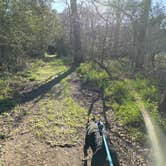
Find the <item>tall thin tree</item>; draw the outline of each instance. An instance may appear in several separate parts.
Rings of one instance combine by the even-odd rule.
[[[77,9],[77,0],[70,0],[71,6],[71,13],[72,29],[72,41],[73,49],[74,63],[77,63],[75,64],[82,62],[83,58],[81,48],[80,30],[80,25]]]

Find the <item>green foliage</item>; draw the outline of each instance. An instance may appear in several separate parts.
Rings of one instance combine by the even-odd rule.
[[[129,64],[128,60],[126,58],[122,58],[118,60],[115,59],[107,60],[109,70],[110,70],[113,77],[118,77],[116,78],[126,75],[128,73],[130,65]]]
[[[85,81],[93,82],[96,85],[103,88],[104,92],[104,95],[106,99],[106,106],[113,108],[116,112],[116,115],[120,122],[124,125],[128,126],[129,131],[132,136],[134,140],[144,140],[145,128],[143,121],[143,118],[141,112],[141,105],[144,106],[147,111],[151,112],[151,116],[157,121],[160,126],[164,129],[166,128],[166,124],[164,118],[161,117],[158,111],[159,91],[154,81],[145,79],[140,75],[136,80],[124,79],[123,81],[117,80],[108,80],[107,76],[103,74],[99,74],[103,72],[104,71],[100,71],[97,67],[97,66],[92,63],[85,63],[83,64],[82,64],[79,70],[82,76]],[[110,72],[111,70],[113,76],[118,77],[124,74],[122,70],[122,65],[116,63],[118,62],[114,61],[111,61],[110,64]],[[134,93],[138,93],[141,99],[141,101],[139,101]]]
[[[114,81],[110,82],[109,86],[108,86],[104,89],[105,95],[106,96],[111,96],[111,99],[118,103],[120,105],[127,101],[131,98],[131,96],[129,92],[129,88],[128,87],[124,81]]]
[[[92,63],[88,62],[90,63],[85,63],[81,64],[80,69],[79,67],[78,71],[82,76],[84,80],[84,81],[89,82],[90,82],[101,88],[105,87],[107,84],[108,80],[108,76],[106,72],[102,70],[96,65]]]
[[[166,121],[161,115],[158,110],[159,94],[158,88],[157,87],[153,81],[150,82],[149,80],[138,78],[135,80],[126,80],[127,84],[128,82],[129,87],[133,87],[135,89],[134,92],[131,88],[134,98],[135,96],[137,107],[138,105],[139,109],[144,109],[150,113],[150,115],[154,121],[154,122],[158,124],[162,130],[166,131]],[[139,130],[144,132],[143,127],[143,125]],[[136,99],[138,98],[136,97],[137,95],[139,95],[140,95],[140,99]],[[134,94],[137,93],[136,95]],[[141,122],[140,125],[141,127]],[[142,108],[143,107],[145,108]]]
[[[10,88],[8,80],[7,80],[3,78],[1,79],[0,80],[0,100],[2,100],[2,99],[10,97],[12,94],[12,89]]]
[[[145,79],[141,79],[137,78],[134,82],[133,80],[133,83],[132,83],[134,87],[138,92],[141,96],[144,101],[152,102],[156,102],[159,101],[159,90],[158,90],[156,85],[151,81],[151,82]]]
[[[166,131],[166,121],[164,117],[162,117],[158,110],[159,96],[159,91],[157,87],[153,81],[151,81],[144,79],[138,78],[134,81],[131,81],[131,83],[140,95],[144,106],[145,106],[145,109],[150,112],[150,114],[154,121],[165,131]]]
[[[118,111],[117,114],[118,117],[121,123],[125,125],[136,126],[138,127],[142,121],[142,118],[141,113],[138,106],[137,106],[136,102],[130,102],[132,101],[128,102],[130,101],[127,102],[120,106]]]
[[[156,124],[157,122],[157,124],[166,134],[166,121],[165,117],[162,117],[158,110],[158,104],[159,103],[155,102],[150,103],[152,102],[146,102],[145,105],[146,109],[150,112],[150,114],[153,119]]]
[[[163,129],[164,133],[166,133],[166,121],[165,117],[160,117],[159,122],[161,128]]]
[[[11,87],[9,85],[9,80],[6,79],[8,78],[4,78],[0,79],[0,110],[3,109],[3,110],[13,107],[15,104],[13,100],[11,99],[12,97],[13,92]]]
[[[51,9],[50,1],[46,0],[47,1],[29,3],[28,1],[23,2],[21,1],[6,1],[0,2],[0,14],[1,12],[0,18],[1,22],[0,27],[1,54],[2,58],[0,60],[0,69],[2,66],[2,70],[6,69],[6,68],[12,72],[19,70],[19,66],[25,67],[25,64],[27,59],[26,57],[38,56],[39,57],[43,56],[46,51],[49,44],[55,39],[60,38],[63,34],[63,29],[57,17],[56,12]]]

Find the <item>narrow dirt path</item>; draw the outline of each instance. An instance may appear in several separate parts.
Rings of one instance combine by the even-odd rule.
[[[49,91],[46,95],[35,99],[19,106],[19,114],[16,116],[13,112],[5,117],[7,118],[1,117],[0,122],[2,129],[3,133],[9,136],[3,139],[0,139],[0,166],[44,166],[83,166],[82,156],[83,157],[82,151],[83,147],[84,135],[85,130],[82,130],[82,137],[81,141],[76,144],[69,146],[64,144],[57,146],[53,146],[48,143],[43,139],[38,139],[34,134],[30,126],[31,125],[29,120],[31,119],[39,113],[39,103],[46,98],[48,94],[54,95],[60,90],[58,83],[53,90]]]

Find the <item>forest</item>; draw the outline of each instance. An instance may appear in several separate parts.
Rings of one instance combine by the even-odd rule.
[[[51,166],[89,166],[94,154],[89,154],[88,158],[84,157],[83,150],[86,132],[87,121],[94,118],[98,121],[102,121],[118,156],[120,166],[165,166],[166,148],[165,144],[166,134],[166,1],[154,0],[0,0],[0,127],[0,166],[28,166],[32,165]],[[61,12],[55,6],[64,7]]]

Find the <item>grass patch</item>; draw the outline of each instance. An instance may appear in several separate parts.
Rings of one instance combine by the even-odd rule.
[[[106,99],[107,97],[111,98],[112,103],[116,103],[115,102],[119,105],[121,105],[127,101],[132,101],[133,99],[133,98],[127,85],[125,82],[126,81],[121,81],[115,80],[117,81],[109,81],[111,82],[107,85],[108,86],[104,88],[104,92]]]
[[[158,102],[159,100],[159,91],[157,87],[153,81],[150,81],[146,79],[136,78],[136,80],[130,81],[130,85],[131,83],[132,85],[136,91],[140,94],[141,98],[145,101],[152,102]]]
[[[43,139],[47,142],[51,144],[53,146],[67,144],[74,144],[81,140],[80,130],[82,130],[85,126],[87,119],[87,110],[86,110],[80,106],[74,101],[70,95],[70,88],[68,84],[67,79],[65,79],[61,81],[61,85],[57,87],[56,86],[47,94],[46,98],[45,98],[39,102],[39,110],[37,114],[32,118],[30,120],[31,127],[34,133],[38,138]],[[62,90],[61,95],[57,96],[56,98],[54,97],[57,92],[57,88],[59,88]]]
[[[22,77],[26,80],[29,81],[33,81],[42,82],[52,78],[52,77],[56,77],[54,76],[58,75],[66,70],[67,68],[64,64],[63,60],[59,59],[53,59],[53,61],[50,61],[46,62],[42,60],[38,60],[38,61],[34,63],[33,61],[31,64],[32,68],[23,72],[18,73],[17,75]]]
[[[120,122],[124,125],[139,127],[141,122],[142,122],[142,118],[141,113],[137,104],[135,103],[137,102],[127,102],[125,103],[119,107],[119,109],[116,115],[118,116]]]
[[[9,82],[7,78],[2,77],[1,79],[0,77],[0,100],[2,100],[6,98],[10,98],[10,97],[12,94],[12,90],[10,86],[9,87]]]
[[[41,60],[31,60],[31,62],[29,62],[29,69],[25,69],[24,71],[18,72],[14,74],[10,74],[10,73],[2,75],[1,74],[0,81],[0,112],[4,112],[4,111],[9,109],[15,106],[15,103],[13,99],[12,99],[14,94],[18,94],[21,91],[26,88],[33,88],[34,85],[37,85],[50,80],[67,70],[67,68],[64,64],[64,63],[63,59],[59,59],[54,57],[45,57],[45,60],[39,59]],[[48,58],[50,59],[48,61],[44,61]]]
[[[81,64],[78,70],[78,73],[80,73],[82,77],[85,82],[89,82],[101,88],[105,86],[106,86],[107,82],[108,82],[108,78],[109,78],[106,72],[102,70],[98,67],[99,66],[95,64],[88,62],[90,63],[85,63]]]
[[[159,95],[159,90],[156,85],[155,82],[144,79],[137,78],[135,81],[132,81],[130,80],[131,83],[134,88],[140,96],[143,104],[145,107],[145,108],[150,114],[152,118],[160,127],[165,133],[166,131],[166,121],[164,117],[162,117],[158,110],[159,100],[160,100]]]

